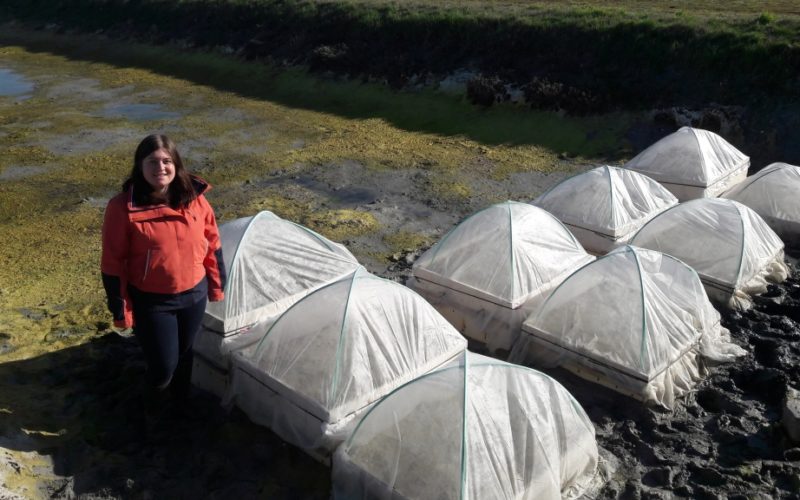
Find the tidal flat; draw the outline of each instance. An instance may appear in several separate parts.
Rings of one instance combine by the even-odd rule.
[[[374,272],[385,270],[390,255],[415,247],[398,243],[397,233],[429,241],[470,211],[504,199],[527,200],[567,173],[601,160],[599,153],[622,143],[609,124],[598,133],[596,119],[561,120],[555,113],[538,114],[545,125],[530,126],[538,117],[516,110],[479,110],[450,95],[395,95],[380,86],[314,79],[299,72],[276,73],[212,54],[198,55],[143,46],[126,47],[108,41],[104,52],[118,52],[120,59],[137,60],[160,57],[181,65],[173,73],[202,73],[203,64],[230,69],[230,79],[249,78],[248,89],[264,88],[261,98],[153,70],[107,62],[108,56],[93,58],[92,46],[105,41],[9,29],[0,38],[0,78],[7,95],[0,95],[0,149],[0,227],[3,233],[0,303],[4,318],[3,332],[14,338],[6,359],[20,359],[82,341],[66,335],[45,346],[41,341],[55,330],[85,321],[100,333],[108,329],[98,284],[99,232],[104,206],[130,171],[132,152],[141,137],[159,131],[174,137],[190,169],[215,186],[209,197],[221,222],[267,209],[339,241],[350,241]],[[515,129],[507,143],[484,141],[486,134],[498,135],[497,127]],[[393,104],[401,107],[406,119],[386,111]],[[307,106],[290,106],[285,101],[302,102],[307,95]],[[412,115],[422,126],[407,121]],[[419,219],[434,217],[423,226]]]
[[[0,366],[5,382],[0,394],[2,463],[4,495],[24,498],[88,493],[102,497],[162,495],[181,487],[185,471],[176,474],[174,484],[139,467],[144,454],[153,453],[165,460],[166,450],[135,446],[136,437],[122,423],[138,405],[138,380],[143,369],[134,341],[112,330],[99,279],[100,231],[106,201],[117,192],[131,168],[133,149],[143,136],[159,131],[174,137],[189,169],[215,186],[208,196],[220,223],[267,209],[346,244],[371,272],[400,280],[409,271],[406,256],[417,254],[470,212],[504,199],[528,200],[557,180],[600,159],[599,151],[618,147],[615,131],[590,119],[562,120],[556,113],[532,114],[510,109],[480,110],[456,96],[429,93],[397,95],[378,85],[312,78],[299,70],[279,72],[242,63],[218,54],[183,53],[179,49],[124,45],[100,38],[29,31],[6,25],[0,40],[0,261]],[[213,436],[205,448],[196,451],[207,462],[237,463],[235,470],[266,470],[251,453],[273,456],[287,447],[240,415],[226,415],[211,402],[204,429],[170,433],[171,439],[189,439],[194,432]],[[260,491],[282,491],[320,498],[327,496],[327,472],[292,450],[291,459],[264,477],[244,481]],[[250,441],[255,434],[277,449],[237,451],[237,458],[217,456],[214,446],[224,449]],[[310,470],[316,481],[282,482],[295,460]],[[237,481],[223,481],[225,485],[201,483],[195,493],[227,492]],[[217,471],[207,481],[222,481],[228,473]]]
[[[331,471],[251,422],[239,411],[224,412],[213,398],[201,398],[195,419],[170,421],[152,440],[142,440],[133,423],[140,408],[140,382],[144,369],[135,339],[111,328],[99,277],[100,229],[104,207],[130,171],[133,149],[143,136],[160,131],[174,137],[190,169],[215,186],[208,196],[221,223],[266,209],[345,244],[371,273],[403,282],[415,257],[466,216],[499,200],[528,201],[566,176],[602,163],[617,164],[634,153],[626,138],[633,118],[623,114],[576,118],[509,107],[477,108],[460,96],[430,91],[395,93],[382,86],[239,62],[226,54],[113,42],[101,37],[25,30],[8,24],[0,32],[0,89],[0,137],[0,412],[0,496],[11,498],[255,498],[329,498]],[[671,414],[664,414],[564,378],[597,427],[598,442],[617,458],[617,470],[601,498],[762,498],[792,498],[800,488],[800,448],[787,439],[780,426],[781,400],[787,388],[800,386],[798,313],[800,286],[795,278],[771,291],[751,312],[723,317],[735,340],[752,354],[734,366],[719,368]]]

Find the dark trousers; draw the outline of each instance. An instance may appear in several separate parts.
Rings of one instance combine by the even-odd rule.
[[[173,395],[180,397],[187,395],[190,388],[193,357],[192,345],[200,328],[206,305],[206,297],[185,307],[164,310],[133,299],[133,310],[135,322],[134,333],[140,343],[147,365],[147,376],[149,388],[159,391],[169,388]]]

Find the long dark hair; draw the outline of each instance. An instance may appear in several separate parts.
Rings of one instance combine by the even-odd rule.
[[[185,207],[197,197],[189,172],[185,169],[180,155],[174,142],[165,135],[154,134],[146,137],[141,141],[135,151],[133,168],[129,177],[123,184],[122,188],[123,192],[133,188],[134,203],[140,205],[167,204],[173,208]],[[172,158],[175,171],[175,177],[169,186],[166,194],[156,193],[143,176],[142,165],[145,158],[158,149],[165,149]]]

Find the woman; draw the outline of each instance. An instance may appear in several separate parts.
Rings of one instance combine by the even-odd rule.
[[[164,135],[150,135],[141,142],[135,152],[132,172],[122,187],[122,192],[110,200],[106,209],[102,232],[102,250],[101,269],[103,282],[115,326],[126,328],[133,326],[147,363],[146,409],[160,404],[167,389],[177,398],[184,398],[189,392],[192,366],[192,344],[200,327],[207,300],[218,301],[223,299],[225,275],[218,230],[213,210],[203,195],[211,186],[186,170],[174,143]]]

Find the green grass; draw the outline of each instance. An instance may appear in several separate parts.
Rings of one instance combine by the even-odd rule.
[[[631,16],[642,16],[670,18],[685,16],[688,11],[698,17],[718,17],[734,18],[767,12],[777,16],[800,16],[800,6],[795,0],[732,0],[723,2],[716,0],[557,0],[550,1],[522,0],[405,0],[401,2],[394,0],[316,0],[309,3],[322,4],[348,4],[356,6],[383,7],[394,10],[411,9],[420,11],[440,9],[490,13],[497,16],[531,15],[543,12],[549,12],[588,17],[602,17],[611,14],[621,14],[626,13]]]
[[[139,0],[6,0],[0,8],[0,18],[59,24],[62,28],[94,31],[156,43],[173,42],[196,47],[229,47],[245,58],[270,59],[357,78],[367,75],[385,79],[392,85],[404,85],[411,76],[430,72],[445,74],[461,67],[470,67],[521,84],[540,74],[592,94],[598,108],[631,107],[711,101],[734,104],[755,94],[796,97],[800,90],[793,84],[800,61],[800,8],[795,1],[692,2],[675,0],[530,2],[521,0],[413,0],[401,2],[386,0]]]

